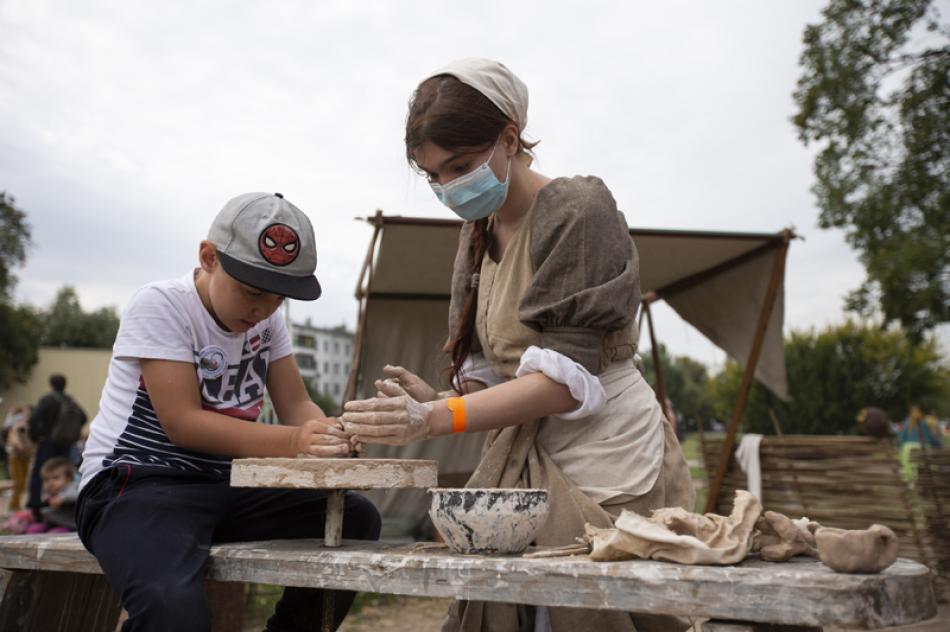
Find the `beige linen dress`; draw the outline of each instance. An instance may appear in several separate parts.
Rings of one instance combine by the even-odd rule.
[[[499,378],[513,379],[524,351],[531,345],[552,349],[580,363],[600,380],[608,397],[604,410],[582,419],[566,420],[553,416],[489,432],[479,466],[468,483],[468,487],[531,487],[548,489],[552,511],[535,542],[542,547],[569,544],[584,533],[585,523],[607,528],[623,508],[647,515],[653,509],[678,505],[693,510],[694,498],[689,472],[676,437],[662,414],[653,392],[634,365],[637,335],[634,317],[640,299],[638,258],[625,222],[606,186],[596,177],[557,178],[542,188],[499,262],[486,255],[479,270],[475,349],[482,352]],[[443,624],[442,631],[534,631],[534,607],[484,602],[454,602]],[[551,628],[556,632],[583,632],[589,630],[674,630],[686,627],[671,618],[564,608],[550,608]],[[454,268],[450,325],[453,331],[471,279],[471,224],[464,225]]]

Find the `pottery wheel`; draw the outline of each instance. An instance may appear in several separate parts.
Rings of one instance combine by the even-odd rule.
[[[230,485],[236,487],[289,488],[335,490],[356,490],[437,487],[438,462],[429,460],[387,459],[354,458],[350,459],[301,458],[258,458],[236,459],[232,462]]]
[[[256,458],[236,459],[232,461],[230,484],[234,487],[316,489],[328,490],[324,534],[324,546],[337,547],[341,546],[345,490],[360,490],[417,487],[436,487],[438,479],[438,462],[429,460],[378,459],[351,458],[347,459],[333,459],[309,457],[292,458]],[[332,591],[324,591],[322,630],[333,630],[334,597]]]

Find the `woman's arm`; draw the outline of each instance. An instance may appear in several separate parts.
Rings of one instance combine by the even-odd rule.
[[[140,359],[142,376],[160,424],[171,441],[181,447],[210,454],[234,457],[295,457],[301,454],[316,456],[335,457],[350,454],[350,445],[346,433],[319,420],[292,427],[252,423],[202,408],[193,364],[167,360]]]
[[[532,373],[489,388],[483,388],[463,396],[466,415],[466,432],[481,432],[528,422],[546,416],[569,412],[577,407],[579,402],[573,398],[568,387],[555,381],[540,373]],[[436,431],[432,435],[452,433],[453,416],[444,400],[433,406],[430,425]]]
[[[492,387],[478,390],[463,397],[466,415],[466,432],[480,432],[529,422],[544,416],[572,411],[579,404],[571,395],[569,388],[539,373],[532,373]],[[446,399],[421,404],[407,395],[393,395],[386,397],[348,402],[341,417],[345,430],[366,443],[403,444],[413,441],[453,433],[453,415]]]

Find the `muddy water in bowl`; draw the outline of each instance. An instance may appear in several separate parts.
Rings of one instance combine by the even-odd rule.
[[[527,548],[548,516],[548,495],[546,490],[532,489],[462,489],[434,488],[429,490],[432,495],[432,501],[429,513],[433,523],[447,544],[455,551],[461,553],[518,553]]]

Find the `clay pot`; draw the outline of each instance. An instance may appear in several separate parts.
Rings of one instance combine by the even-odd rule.
[[[520,553],[530,544],[545,521],[549,511],[547,490],[534,489],[465,489],[433,488],[428,491],[433,494],[429,514],[435,527],[452,550],[458,553],[476,553],[497,554]]]
[[[899,543],[893,531],[886,526],[875,524],[865,530],[846,530],[828,527],[820,527],[815,533],[819,556],[822,562],[837,572],[850,573],[877,573],[889,567],[897,558]]]

